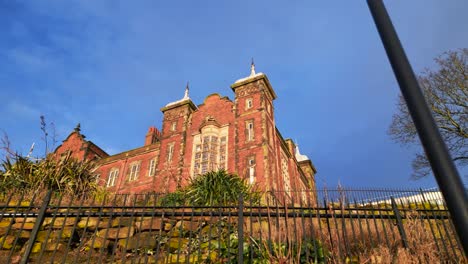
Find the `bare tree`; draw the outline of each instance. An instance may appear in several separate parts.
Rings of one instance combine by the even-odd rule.
[[[17,155],[17,153],[11,149],[11,143],[7,133],[6,132],[2,130],[3,135],[2,136],[0,139],[0,150],[2,150],[3,151],[6,158],[11,158]]]
[[[47,126],[44,115],[41,115],[40,117],[41,131],[42,131],[44,135],[42,139],[44,140],[45,144],[45,155],[46,157],[49,152],[48,145],[48,137]]]
[[[445,141],[455,163],[460,167],[468,165],[468,133],[467,129],[468,117],[468,49],[464,48],[456,51],[449,51],[444,53],[435,59],[439,69],[433,70],[426,69],[418,78],[419,82],[436,123],[442,136]],[[393,140],[404,145],[420,144],[417,134],[416,129],[409,113],[408,109],[402,96],[400,95],[397,106],[399,111],[394,115],[388,132]],[[417,153],[413,163],[413,178],[418,179],[427,176],[430,172],[430,165],[423,151]]]
[[[54,122],[49,122],[50,129],[52,133],[50,140],[53,142],[49,142],[49,130],[46,120],[44,115],[40,115],[40,127],[43,134],[42,140],[44,141],[45,145],[45,156],[47,156],[51,151],[52,153],[57,143],[57,137],[56,130]],[[52,143],[50,147],[49,144]]]

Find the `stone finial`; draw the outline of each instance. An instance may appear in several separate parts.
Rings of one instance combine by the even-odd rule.
[[[185,90],[184,98],[182,99],[188,99],[189,97],[189,82],[187,82]]]
[[[80,133],[81,129],[80,123],[78,123],[74,129],[75,132]]]
[[[255,70],[255,66],[253,58],[252,57],[251,65],[251,69],[250,76],[254,76],[256,74]]]

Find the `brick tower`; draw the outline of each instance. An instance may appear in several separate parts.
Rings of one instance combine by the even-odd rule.
[[[181,185],[185,180],[182,174],[185,165],[184,161],[184,157],[186,150],[186,141],[188,128],[190,121],[192,112],[197,108],[189,97],[189,87],[187,83],[184,97],[180,100],[168,104],[160,110],[163,112],[163,119],[161,141],[159,156],[159,162],[157,168],[157,172],[159,184],[159,191],[172,191],[181,186]]]
[[[235,135],[236,147],[235,152],[236,166],[234,170],[238,172],[241,176],[248,178],[251,183],[258,183],[260,188],[264,190],[270,190],[275,188],[277,184],[275,180],[276,173],[275,142],[274,138],[275,132],[275,126],[273,112],[273,100],[277,97],[268,79],[264,73],[255,73],[255,66],[252,61],[250,76],[236,81],[231,87],[235,94]]]

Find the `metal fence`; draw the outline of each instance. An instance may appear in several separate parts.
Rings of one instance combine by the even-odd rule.
[[[163,194],[97,196],[85,198],[55,196],[51,193],[29,196],[18,194],[4,195],[0,202],[0,263],[232,263],[421,263],[466,263],[466,257],[454,233],[449,214],[438,190],[323,190],[315,192],[269,192],[258,201],[244,200],[241,196],[237,203],[227,206],[167,206],[167,197]]]

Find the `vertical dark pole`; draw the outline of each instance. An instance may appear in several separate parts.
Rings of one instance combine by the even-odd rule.
[[[244,221],[243,218],[243,213],[244,207],[243,196],[244,195],[240,194],[239,199],[238,218],[238,263],[242,264],[243,262],[243,258],[244,240],[243,235],[244,237],[243,230]]]
[[[400,235],[402,242],[404,248],[409,248],[408,245],[407,237],[404,229],[401,216],[396,204],[396,203],[393,197],[391,197],[391,201],[392,209],[396,218],[397,227],[400,234]]]
[[[33,248],[34,243],[37,237],[39,231],[45,218],[45,214],[51,198],[52,192],[52,190],[49,190],[41,207],[36,221],[27,244],[26,250],[25,251],[20,262],[20,264],[24,264],[28,263],[28,260]]]
[[[423,146],[428,159],[430,163],[438,184],[447,204],[450,214],[458,235],[464,247],[465,254],[468,254],[468,218],[467,195],[465,191],[459,174],[453,162],[426,103],[422,92],[387,12],[382,0],[367,0],[368,5],[371,12],[396,77]]]

